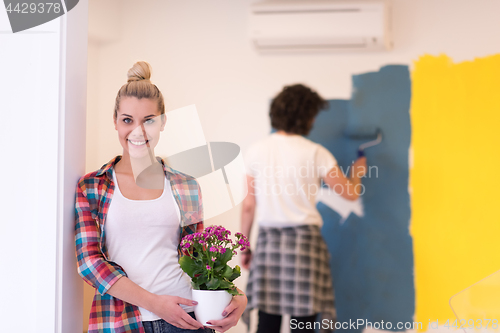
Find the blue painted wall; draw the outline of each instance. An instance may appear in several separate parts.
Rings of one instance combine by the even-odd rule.
[[[353,76],[353,95],[351,100],[330,100],[328,111],[319,113],[309,138],[323,145],[331,151],[345,171],[356,157],[357,146],[367,140],[354,140],[346,135],[350,133],[370,134],[380,127],[383,135],[382,143],[366,150],[368,165],[378,167],[378,178],[373,168],[370,177],[362,179],[367,191],[363,194],[364,218],[351,214],[344,223],[340,224],[340,216],[326,205],[319,203],[318,208],[324,220],[322,232],[331,253],[331,265],[334,282],[338,322],[361,319],[376,322],[391,321],[395,331],[397,322],[412,322],[415,308],[412,238],[409,234],[410,213],[410,200],[408,190],[409,176],[408,153],[411,137],[411,129],[409,113],[411,94],[410,74],[407,66],[392,65],[383,67],[380,71]],[[360,329],[340,330],[356,332]]]

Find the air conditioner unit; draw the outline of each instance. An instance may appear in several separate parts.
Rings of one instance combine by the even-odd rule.
[[[387,50],[392,48],[390,19],[391,5],[390,0],[355,1],[309,0],[271,0],[252,4],[250,16],[250,37],[256,47],[260,51],[331,50]]]

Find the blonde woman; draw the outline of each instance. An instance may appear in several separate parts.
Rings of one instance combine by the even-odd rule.
[[[170,168],[162,159],[154,157],[154,149],[167,122],[162,92],[150,81],[151,67],[147,62],[137,62],[128,72],[128,82],[122,86],[117,94],[113,118],[119,141],[123,149],[123,154],[114,158],[98,170],[81,177],[77,187],[76,210],[76,247],[79,275],[96,290],[91,310],[88,332],[124,332],[157,333],[198,331],[202,332],[225,331],[237,323],[246,305],[246,296],[235,296],[223,312],[224,319],[210,322],[213,326],[207,329],[195,320],[193,310],[196,304],[191,298],[190,278],[181,270],[178,261],[180,240],[183,235],[203,230],[201,192],[198,184],[194,178]]]

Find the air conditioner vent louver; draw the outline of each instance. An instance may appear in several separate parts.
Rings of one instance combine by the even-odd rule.
[[[259,15],[263,15],[270,14],[268,15],[279,14],[300,13],[315,13],[336,12],[334,13],[343,12],[358,12],[361,10],[354,8],[350,9],[321,9],[299,10],[291,10],[269,11],[254,11],[254,13]]]
[[[389,0],[356,1],[343,2],[335,1],[269,1],[253,4],[251,10],[249,35],[255,46],[259,51],[326,50],[376,50],[391,49],[389,22],[390,4]]]

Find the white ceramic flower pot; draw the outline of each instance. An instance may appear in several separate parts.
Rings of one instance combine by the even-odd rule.
[[[229,304],[233,296],[224,290],[192,290],[192,300],[193,300],[199,303],[194,307],[194,310],[197,321],[206,326],[212,326],[205,323],[208,321],[215,320],[219,320],[224,318],[222,314],[224,310]]]

